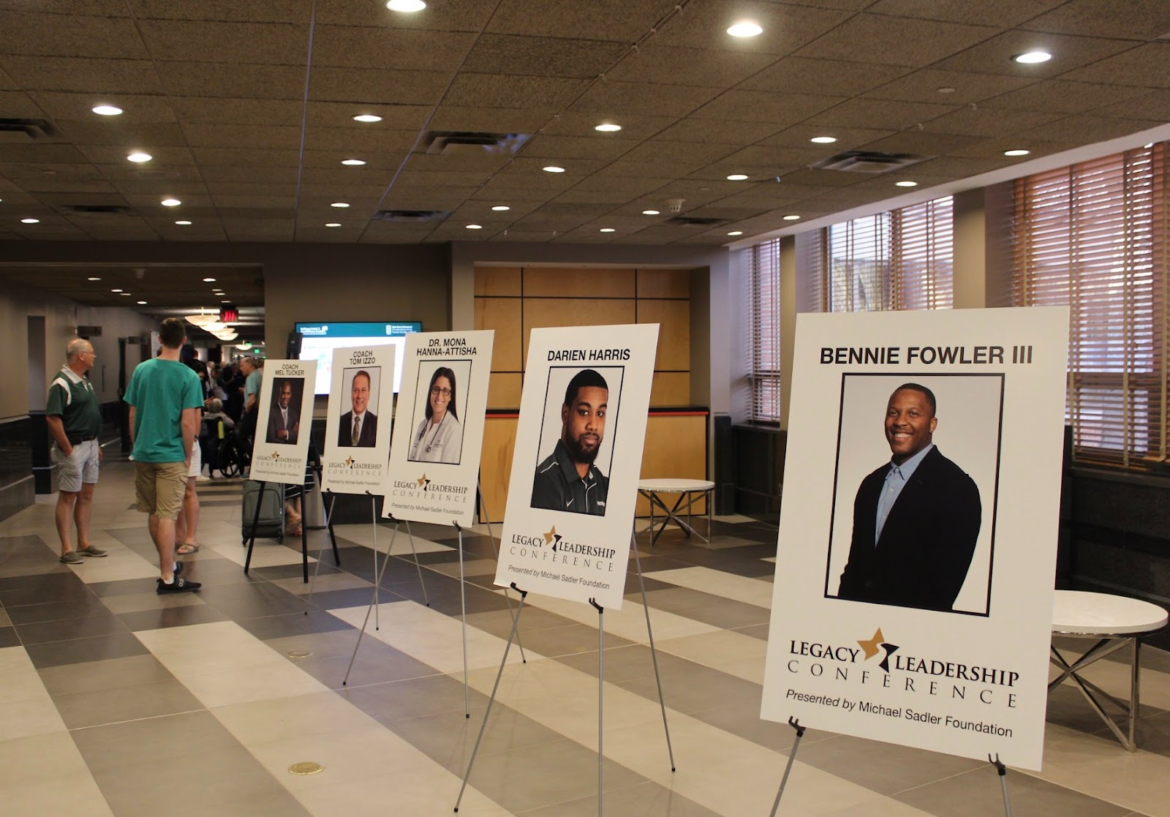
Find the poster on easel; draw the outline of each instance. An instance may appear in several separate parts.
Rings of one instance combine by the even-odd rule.
[[[249,478],[256,481],[298,485],[303,484],[307,461],[313,403],[313,383],[316,373],[316,361],[271,360],[265,362],[259,399],[259,410]]]
[[[470,526],[474,521],[494,335],[493,329],[461,332],[417,333],[407,335],[398,412],[398,427],[394,436],[384,487],[384,514],[401,520]]]
[[[386,473],[393,416],[393,389],[396,359],[394,346],[366,346],[334,349],[331,361],[331,384],[326,426],[325,452],[322,456],[323,491],[342,494],[381,494]]]
[[[1061,477],[1069,311],[1062,307],[853,314],[802,314],[796,326],[788,446],[761,717],[781,722],[793,717],[808,727],[983,760],[994,754],[1011,767],[1039,770],[1042,758]]]
[[[495,583],[505,587],[514,582],[523,590],[586,603],[593,598],[602,607],[621,609],[659,332],[658,323],[614,326],[533,329],[530,335],[520,413]]]

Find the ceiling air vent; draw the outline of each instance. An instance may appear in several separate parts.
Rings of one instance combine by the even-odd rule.
[[[715,217],[707,217],[685,216],[680,215],[668,219],[666,223],[682,226],[716,226],[727,222],[727,219]]]
[[[122,215],[130,215],[131,211],[129,207],[124,205],[90,205],[81,204],[77,205],[68,205],[62,209],[77,214],[88,215],[99,214]]]
[[[505,156],[515,154],[531,137],[525,134],[452,131],[432,131],[426,136],[426,153],[433,155],[479,156],[488,155],[496,155]]]
[[[0,118],[0,135],[5,135],[7,142],[14,136],[22,135],[29,139],[38,139],[57,136],[61,134],[52,122],[44,119],[20,118]]]
[[[373,217],[378,220],[402,223],[418,223],[444,220],[447,216],[449,211],[419,210],[380,210]]]
[[[928,160],[933,157],[908,154],[892,154],[873,151],[851,150],[836,155],[811,166],[812,169],[861,173],[878,174],[906,168]]]

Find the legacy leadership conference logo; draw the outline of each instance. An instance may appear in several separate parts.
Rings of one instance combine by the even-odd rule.
[[[437,482],[429,478],[427,474],[423,473],[414,479],[400,480],[394,480],[392,488],[392,496],[406,499],[440,499],[449,504],[465,504],[472,495],[466,486],[462,486]]]
[[[610,580],[594,577],[599,574],[604,576],[615,572],[616,549],[583,544],[558,533],[555,524],[548,531],[530,535],[513,533],[509,546],[511,555],[519,558],[521,564],[511,566],[514,571],[556,581],[606,590],[610,589]],[[531,567],[523,566],[527,562],[534,563]]]

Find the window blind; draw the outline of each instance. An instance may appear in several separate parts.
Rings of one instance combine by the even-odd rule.
[[[891,211],[891,262],[890,266],[892,303],[894,309],[903,310],[938,309],[951,308],[953,304],[953,200],[950,196]]]
[[[776,239],[751,247],[749,261],[750,296],[749,313],[749,337],[751,392],[750,418],[756,422],[779,423],[781,419],[780,294],[780,240]]]
[[[1077,460],[1142,469],[1167,458],[1167,290],[1167,224],[1168,196],[1167,143],[1162,143],[1016,180],[1014,194],[1013,255],[1013,303],[1020,305],[1069,305],[1071,313],[1066,418],[1073,430],[1074,455]]]

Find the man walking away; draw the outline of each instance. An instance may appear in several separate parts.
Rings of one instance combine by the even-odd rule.
[[[67,361],[51,383],[48,392],[46,413],[49,432],[55,444],[52,454],[54,462],[59,465],[59,490],[56,508],[56,523],[61,545],[60,562],[73,565],[83,562],[82,556],[103,557],[108,555],[107,551],[93,546],[90,541],[90,522],[94,489],[99,477],[99,468],[102,456],[98,438],[102,422],[97,396],[86,374],[94,364],[96,356],[92,345],[84,339],[76,338],[69,342],[66,349]],[[73,548],[70,536],[70,520],[71,516],[77,528],[77,549]]]
[[[203,404],[201,384],[197,375],[180,361],[180,351],[186,340],[184,325],[179,318],[166,318],[160,328],[161,351],[158,357],[141,363],[135,370],[127,387],[124,399],[130,406],[130,419],[136,475],[135,484],[138,510],[149,514],[149,530],[159,555],[161,575],[157,583],[157,593],[162,594],[196,591],[201,585],[178,576],[183,564],[175,562],[175,522],[180,512],[199,421],[199,411]]]

